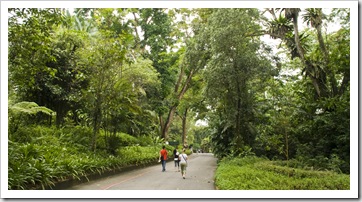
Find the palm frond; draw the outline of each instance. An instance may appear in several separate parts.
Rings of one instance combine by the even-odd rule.
[[[310,26],[315,28],[321,25],[322,24],[322,20],[326,18],[325,13],[324,15],[321,8],[307,8],[305,11],[307,12],[302,16],[303,22],[307,23],[307,25],[311,25]]]

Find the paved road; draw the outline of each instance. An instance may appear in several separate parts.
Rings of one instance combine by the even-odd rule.
[[[206,154],[204,153],[200,154],[194,153],[189,157],[186,178],[184,180],[181,175],[174,166],[174,162],[167,162],[166,167],[166,172],[161,172],[162,167],[161,164],[125,172],[115,175],[71,187],[70,190],[214,190],[214,175],[217,164],[216,163],[216,158],[211,154]]]

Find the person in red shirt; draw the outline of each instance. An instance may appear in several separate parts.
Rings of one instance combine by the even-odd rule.
[[[166,148],[165,150],[165,146],[163,146],[161,151],[160,152],[160,158],[162,165],[162,172],[165,172],[166,171],[166,167],[167,153],[168,155]]]

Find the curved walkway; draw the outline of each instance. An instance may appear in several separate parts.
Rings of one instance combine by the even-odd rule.
[[[214,190],[214,174],[217,166],[216,161],[217,160],[212,154],[200,153],[202,154],[194,153],[189,157],[186,178],[187,179],[183,179],[180,172],[174,166],[174,162],[172,161],[167,162],[166,167],[166,172],[161,172],[161,164],[156,165],[145,168],[136,169],[131,171],[122,172],[122,173],[78,185],[68,188],[68,190]]]

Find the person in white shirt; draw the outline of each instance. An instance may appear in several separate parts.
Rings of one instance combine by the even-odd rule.
[[[183,178],[184,180],[186,175],[187,160],[188,158],[186,153],[185,155],[185,149],[183,149],[181,155],[180,153],[179,157],[181,168],[181,174]]]

